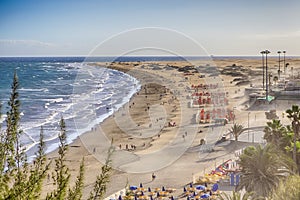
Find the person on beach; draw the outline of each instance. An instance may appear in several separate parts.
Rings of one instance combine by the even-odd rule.
[[[153,172],[152,174],[152,181],[154,181],[156,177],[156,176]]]

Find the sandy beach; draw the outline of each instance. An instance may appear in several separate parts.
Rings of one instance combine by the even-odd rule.
[[[67,162],[72,176],[71,183],[75,181],[81,159],[85,158],[85,183],[83,199],[87,197],[106,157],[107,150],[112,143],[115,149],[112,159],[114,170],[107,189],[106,197],[110,197],[127,186],[143,184],[145,188],[159,188],[163,186],[176,189],[173,195],[179,197],[183,192],[181,188],[194,180],[197,175],[206,173],[226,160],[235,158],[235,151],[255,143],[263,143],[262,130],[267,121],[265,112],[275,108],[279,119],[286,123],[290,122],[282,113],[294,103],[300,103],[296,100],[276,100],[269,104],[263,105],[252,105],[245,94],[245,88],[251,85],[258,85],[262,83],[262,76],[261,59],[227,59],[207,60],[188,62],[154,62],[106,63],[93,63],[93,65],[99,65],[122,71],[131,75],[139,80],[142,87],[140,91],[133,96],[129,102],[111,116],[90,131],[80,136],[70,145]],[[244,127],[257,128],[242,134],[238,143],[229,142],[217,146],[213,145],[214,151],[207,153],[202,151],[200,147],[200,140],[205,139],[208,144],[214,144],[225,134],[228,140],[232,139],[228,133],[233,121],[223,126],[217,126],[212,122],[199,124],[196,118],[201,109],[212,109],[214,108],[224,108],[234,112],[236,123],[241,123]],[[217,85],[214,89],[205,89],[211,93],[224,93],[226,101],[214,107],[207,105],[200,107],[190,107],[192,94],[196,90],[191,86],[200,84]],[[290,67],[286,70],[286,74],[296,73],[300,66],[300,59],[289,59]],[[270,73],[276,74],[277,68],[277,59],[269,58]],[[43,195],[54,187],[51,180],[45,180]],[[57,150],[48,155],[49,161],[57,156]],[[156,178],[152,181],[152,173],[156,173]]]

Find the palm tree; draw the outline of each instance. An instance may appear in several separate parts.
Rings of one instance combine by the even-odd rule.
[[[239,141],[238,140],[239,135],[243,132],[244,128],[242,125],[238,124],[235,123],[231,128],[232,129],[229,129],[230,134],[233,134],[235,138],[235,141]]]
[[[271,143],[275,145],[279,145],[283,149],[288,145],[289,145],[285,140],[285,139],[287,136],[287,128],[281,124],[280,120],[273,119],[272,122],[267,122],[267,125],[264,130],[265,134],[264,135],[264,139],[269,143]]]
[[[274,200],[291,199],[299,199],[300,195],[300,176],[298,175],[294,175],[296,176],[291,176],[285,181],[281,181],[278,187],[271,193],[270,198],[270,199]]]
[[[224,193],[221,194],[219,198],[219,200],[247,200],[251,199],[253,200],[256,198],[252,198],[252,193],[249,193],[247,192],[243,194],[240,192],[238,192],[232,191],[232,194],[231,195]]]
[[[287,110],[286,112],[288,115],[286,116],[292,120],[292,128],[294,133],[293,140],[293,159],[296,164],[297,164],[297,137],[299,140],[299,135],[300,121],[299,123],[300,117],[300,110],[298,105],[293,105],[292,108]],[[299,165],[298,165],[298,169],[299,169]]]
[[[278,185],[280,181],[287,176],[292,173],[290,169],[293,164],[292,160],[286,156],[273,145],[268,143],[264,148],[260,145],[255,147],[252,146],[245,149],[243,153],[240,157],[239,164],[241,168],[241,181],[237,189],[244,189],[248,192],[254,192],[256,197],[257,196],[267,197],[270,191]]]

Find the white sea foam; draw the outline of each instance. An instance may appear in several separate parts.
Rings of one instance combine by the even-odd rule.
[[[140,88],[139,82],[134,78],[127,74],[117,71],[98,67],[96,68],[78,63],[57,63],[53,66],[46,62],[42,67],[42,71],[49,76],[56,73],[68,73],[73,70],[80,69],[78,73],[76,81],[68,81],[68,76],[61,74],[56,75],[54,79],[50,79],[40,80],[40,85],[43,85],[43,88],[31,88],[25,87],[20,90],[31,95],[25,98],[29,104],[31,98],[38,103],[32,107],[29,106],[30,112],[25,110],[26,121],[22,125],[25,135],[26,150],[31,153],[29,156],[33,156],[31,151],[38,143],[39,134],[41,126],[45,127],[44,131],[45,139],[47,146],[47,152],[55,150],[58,146],[59,121],[62,115],[65,120],[68,128],[68,142],[71,142],[84,132],[91,130],[91,128],[100,123],[129,101],[133,94],[137,92]],[[71,96],[64,90],[70,88]],[[33,116],[30,115],[35,109],[37,113]],[[5,120],[3,115],[0,122]],[[30,121],[32,119],[35,121]]]
[[[63,101],[63,98],[54,98],[56,99],[51,99],[51,103],[58,103]]]
[[[71,142],[84,132],[91,130],[91,128],[100,123],[129,101],[133,94],[137,92],[140,88],[139,83],[136,79],[128,75],[118,71],[107,69],[95,68],[88,66],[87,73],[83,72],[77,76],[77,80],[67,85],[74,88],[71,97],[64,96],[58,93],[54,94],[53,93],[47,98],[40,98],[39,101],[46,102],[42,104],[45,110],[44,115],[48,116],[43,119],[39,119],[32,123],[28,122],[24,127],[25,132],[33,143],[26,146],[27,151],[35,146],[38,137],[37,132],[42,125],[48,128],[44,131],[45,137],[45,141],[47,144],[47,152],[55,150],[58,146],[58,136],[59,130],[58,126],[61,115],[68,123],[68,142]],[[44,80],[43,83],[54,88],[59,92],[64,80],[60,80]],[[77,64],[69,65],[68,63],[67,67],[81,69],[85,68],[86,66]],[[35,89],[31,92],[42,92],[44,89]],[[60,66],[58,71],[63,71]],[[99,109],[101,114],[96,114]],[[53,69],[45,67],[49,71]],[[36,133],[32,133],[31,130],[35,130]],[[71,124],[74,119],[75,123]],[[51,92],[50,88],[48,91]],[[106,109],[107,106],[109,110]]]
[[[50,91],[46,88],[37,88],[39,89],[33,88],[20,88],[19,91],[23,91],[34,92],[41,92],[41,91],[45,92]]]
[[[0,118],[0,124],[2,124],[6,119],[7,115],[6,114],[2,114],[2,116]]]

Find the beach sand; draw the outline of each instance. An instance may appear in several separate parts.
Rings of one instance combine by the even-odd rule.
[[[271,104],[256,107],[248,103],[248,98],[244,95],[245,88],[252,84],[261,84],[262,80],[261,59],[222,59],[224,60],[183,62],[143,62],[121,63],[97,63],[101,65],[105,64],[107,67],[126,72],[141,81],[142,88],[129,102],[99,125],[81,136],[71,144],[67,156],[67,164],[70,169],[72,184],[77,176],[80,162],[83,157],[85,161],[85,183],[83,199],[87,197],[92,188],[97,175],[101,172],[101,167],[106,157],[106,151],[112,142],[115,149],[112,159],[114,170],[107,188],[106,198],[122,189],[127,185],[138,185],[143,182],[144,187],[154,188],[163,186],[177,189],[173,196],[180,196],[183,186],[193,181],[196,174],[206,173],[225,160],[233,158],[236,150],[252,144],[247,135],[241,137],[243,142],[214,147],[214,152],[204,153],[199,150],[199,143],[201,139],[206,138],[211,141],[217,141],[223,134],[228,133],[228,129],[232,126],[232,122],[224,126],[210,126],[210,124],[197,124],[195,117],[200,108],[192,108],[188,106],[191,85],[215,83],[219,84],[219,90],[225,93],[228,100],[226,107],[233,110],[236,116],[235,121],[246,127],[263,127],[266,123],[265,111],[276,108],[278,116],[285,123],[290,122],[280,114],[297,101],[291,101],[281,100]],[[54,188],[51,179],[45,181],[43,188],[43,195]],[[300,63],[299,58],[287,61],[293,66],[293,74],[299,69]],[[277,59],[271,58],[268,62],[272,72],[276,74],[277,69],[274,65],[278,64]],[[179,71],[190,65],[197,66],[203,66],[201,70],[193,69]],[[262,141],[261,131],[255,135],[255,142]],[[57,150],[48,155],[49,161],[57,156]],[[156,173],[155,181],[151,178],[152,173]],[[287,68],[286,74],[291,74],[291,68]],[[214,65],[218,67],[210,67]]]

